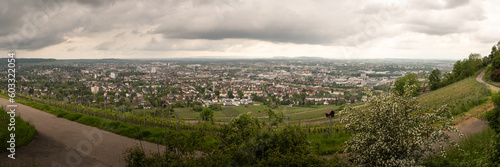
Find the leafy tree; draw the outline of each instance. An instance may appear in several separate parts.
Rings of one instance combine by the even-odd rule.
[[[409,85],[415,85],[411,87],[414,89],[412,91],[412,96],[417,96],[421,90],[420,84],[421,84],[419,80],[418,82],[418,76],[415,74],[409,74],[407,75],[399,78],[395,81],[395,85],[394,92],[395,93],[399,95],[403,95],[405,90],[405,87]]]
[[[465,78],[473,75],[485,65],[486,64],[482,61],[486,59],[482,59],[480,54],[472,53],[471,53],[467,59],[462,60],[458,60],[454,65],[452,71],[453,72],[449,74],[445,74],[445,78],[442,83],[441,86],[445,86]],[[497,63],[500,68],[500,58]],[[495,61],[493,58],[492,66],[494,66]]]
[[[468,58],[462,61],[462,68],[460,76],[461,80],[462,79],[473,75],[484,66],[483,65],[482,59],[480,54],[475,53],[471,53]]]
[[[220,94],[220,90],[215,90],[214,93],[218,98]]]
[[[243,98],[244,94],[242,90],[238,90],[237,93],[239,97],[239,98]]]
[[[431,90],[435,90],[441,87],[441,71],[438,69],[434,69],[436,70],[433,70],[429,76],[428,81],[429,79],[430,88]]]
[[[214,103],[216,104],[212,104],[208,107],[212,110],[217,111],[222,111],[222,104],[218,103]]]
[[[184,108],[186,105],[184,101],[180,100],[176,101],[172,106],[172,107],[177,108]]]
[[[213,118],[213,111],[211,109],[207,108],[203,108],[200,114],[200,118],[201,116],[202,120],[207,121],[211,121]]]
[[[261,102],[265,102],[266,100],[264,97],[255,95],[256,96],[253,96],[252,100],[254,101]]]
[[[396,95],[387,93],[376,96],[371,96],[367,103],[369,107],[364,107],[355,109],[347,108],[342,111],[346,116],[346,119],[342,120],[347,130],[354,132],[352,137],[346,143],[345,152],[349,154],[349,158],[356,164],[360,166],[416,166],[428,152],[435,151],[433,145],[437,143],[442,146],[443,142],[447,142],[449,137],[446,131],[459,131],[451,125],[452,118],[447,118],[451,114],[446,106],[431,112],[425,112],[419,107],[419,103],[413,96],[415,85],[407,85],[403,95]],[[369,108],[369,112],[365,109]],[[444,153],[444,149],[440,150]]]
[[[488,56],[489,59],[492,60],[493,60],[494,56],[495,58],[497,53],[498,54],[500,51],[500,40],[496,45],[492,46],[492,48],[490,54]]]
[[[224,144],[224,152],[231,153],[224,156],[229,159],[240,166],[331,166],[328,164],[317,156],[312,154],[310,143],[307,139],[307,134],[299,126],[285,126],[281,127],[275,126],[268,126],[257,118],[254,117],[249,113],[239,115],[239,116],[231,120],[229,124],[222,126],[219,134]],[[267,111],[275,118],[281,117],[272,111]]]
[[[444,72],[442,83],[441,81],[441,85],[442,87],[453,83],[455,79],[455,76],[451,73],[450,72],[446,72],[445,74]]]
[[[269,123],[273,126],[275,126],[283,122],[285,118],[284,113],[281,111],[279,111],[277,112],[271,109],[268,109],[267,112],[269,119],[271,123]]]
[[[226,93],[228,94],[228,98],[234,98],[233,92],[234,91],[230,90]]]
[[[500,52],[497,52],[493,58],[492,61],[491,65],[493,69],[500,69]]]
[[[311,144],[307,139],[307,134],[304,130],[297,126],[286,125],[282,126],[270,126],[248,113],[239,116],[231,120],[228,124],[220,126],[215,134],[216,138],[220,140],[217,149],[211,150],[207,153],[203,152],[199,152],[195,154],[193,150],[197,150],[201,147],[198,145],[199,141],[205,139],[203,132],[197,132],[185,135],[179,135],[181,139],[175,139],[178,137],[169,137],[167,148],[171,148],[160,154],[155,152],[150,156],[146,156],[144,152],[138,146],[128,149],[124,154],[124,160],[128,166],[312,166],[316,167],[329,166],[339,166],[338,161],[330,161],[313,154]],[[167,131],[169,136],[176,136],[172,131]],[[180,142],[181,148],[176,147],[176,142]]]

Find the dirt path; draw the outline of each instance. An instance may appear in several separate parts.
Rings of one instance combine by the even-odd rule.
[[[6,152],[0,154],[0,162],[13,164],[15,166],[26,164],[32,164],[34,161],[41,166],[125,166],[122,156],[124,151],[128,148],[137,145],[139,141],[89,126],[80,124],[69,120],[57,117],[53,115],[21,104],[17,104],[17,115],[34,125],[38,133],[33,142],[26,146],[16,150],[16,160],[9,159]],[[149,142],[141,142],[148,154],[151,151],[163,150],[166,148]],[[0,98],[0,104],[4,106],[9,104],[6,99]]]
[[[485,74],[485,71],[482,71],[476,78],[476,80],[482,83],[484,83],[490,87],[491,88],[497,91],[500,91],[500,88],[489,84],[483,81],[483,79],[482,79]]]

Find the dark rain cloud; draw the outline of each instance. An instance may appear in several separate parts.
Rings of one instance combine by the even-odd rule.
[[[472,32],[479,28],[472,23],[485,19],[484,12],[480,6],[470,0],[447,0],[443,1],[427,0],[412,0],[394,4],[370,2],[360,0],[342,1],[321,0],[309,1],[280,0],[276,1],[257,0],[253,1],[233,0],[160,0],[138,1],[133,0],[111,1],[89,0],[60,0],[24,1],[9,0],[0,2],[0,49],[12,49],[35,50],[62,43],[75,36],[91,36],[120,28],[120,33],[114,35],[126,41],[126,33],[136,35],[160,35],[164,39],[157,38],[154,50],[164,48],[174,49],[178,47],[160,46],[169,44],[161,41],[191,40],[195,39],[212,41],[210,46],[218,48],[216,41],[223,41],[229,39],[246,39],[279,43],[311,44],[328,45],[342,43],[355,37],[354,44],[366,42],[381,36],[396,35],[400,32],[410,31],[433,35],[445,35],[455,33]],[[92,47],[96,50],[106,50],[111,49],[116,40],[106,39]],[[402,28],[389,33],[382,31],[392,24],[400,24]],[[138,30],[138,29],[145,25],[155,27],[153,31]],[[221,47],[231,46],[224,42]],[[142,47],[132,46],[139,49]]]

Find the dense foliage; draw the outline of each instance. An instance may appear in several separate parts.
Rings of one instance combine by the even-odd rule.
[[[490,79],[493,81],[498,82],[500,82],[500,69],[495,69],[497,70],[492,71],[490,75]]]
[[[201,116],[202,120],[207,121],[212,121],[213,119],[213,115],[214,115],[212,110],[209,108],[203,108],[200,114],[200,118]]]
[[[485,116],[489,123],[489,125],[495,132],[495,136],[493,140],[494,140],[492,145],[493,149],[492,153],[489,155],[491,162],[497,166],[500,166],[500,93],[495,93],[497,94],[492,95],[492,100],[494,104],[495,107],[496,108],[486,113],[486,116]]]
[[[419,164],[426,152],[434,151],[433,144],[446,142],[449,136],[445,131],[457,131],[457,129],[451,126],[450,113],[446,106],[431,112],[423,112],[417,100],[413,96],[413,92],[415,85],[405,86],[405,91],[403,95],[385,94],[375,96],[371,96],[367,104],[368,111],[361,109],[348,109],[341,111],[348,115],[343,121],[348,130],[354,131],[352,138],[346,142],[345,152],[349,154],[349,158],[356,164],[360,166],[413,166]]]
[[[498,43],[493,46],[492,47],[490,54],[488,55],[488,59],[491,60],[491,64],[494,70],[495,69],[500,69],[500,40]]]
[[[472,53],[471,53],[467,59],[462,60],[458,60],[454,65],[451,73],[445,73],[441,82],[439,85],[442,87],[459,81],[465,78],[472,76],[478,71],[484,67],[485,65],[482,58],[480,54]]]
[[[441,81],[442,75],[440,70],[438,69],[436,69],[432,71],[428,78],[430,86],[430,89],[433,90],[439,89],[441,86]]]
[[[458,143],[460,147],[453,147],[447,148],[446,152],[446,156],[441,156],[433,154],[426,158],[425,162],[421,165],[428,167],[463,167],[482,166],[480,167],[497,166],[491,161],[493,149],[492,145],[495,137],[495,132],[490,128],[486,128],[486,129],[478,133],[473,134],[462,140]]]
[[[191,152],[176,151],[176,149],[167,149],[163,154],[154,154],[151,156],[145,156],[143,151],[137,147],[129,149],[125,153],[125,160],[128,166],[327,166],[336,165],[313,154],[312,149],[306,135],[305,131],[296,126],[274,126],[269,123],[263,122],[248,113],[239,116],[231,120],[229,124],[222,126],[217,134],[218,137],[222,142],[218,148],[209,153],[198,152],[196,155]],[[273,114],[274,118],[271,122],[275,123],[280,123],[279,114]]]
[[[416,96],[420,94],[421,88],[421,84],[419,80],[418,82],[418,76],[415,74],[409,74],[407,75],[399,78],[395,81],[395,85],[394,92],[395,93],[399,95],[403,95],[405,90],[405,86],[410,85],[414,85],[410,88],[412,88],[411,93],[412,96]]]

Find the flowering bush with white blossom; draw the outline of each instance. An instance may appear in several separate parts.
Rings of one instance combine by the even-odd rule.
[[[445,132],[454,131],[459,133],[457,129],[452,126],[451,121],[451,114],[448,107],[444,106],[434,111],[423,110],[419,105],[418,101],[412,96],[412,86],[406,86],[404,95],[398,95],[387,93],[374,96],[370,91],[370,98],[365,107],[355,109],[351,108],[346,108],[341,112],[347,116],[342,122],[345,123],[347,130],[353,131],[353,135],[351,139],[347,141],[345,151],[350,159],[357,165],[364,166],[413,166],[418,165],[419,161],[423,159],[426,153],[440,150],[441,155],[445,156],[443,146],[444,143],[450,143],[456,145],[454,142],[449,142],[450,136]]]

